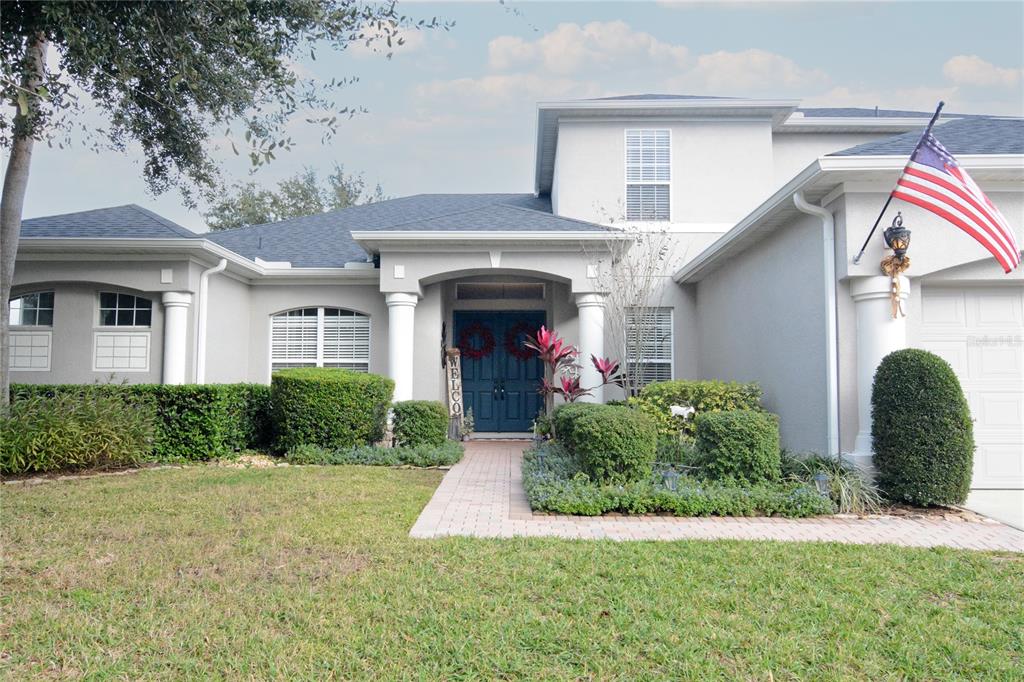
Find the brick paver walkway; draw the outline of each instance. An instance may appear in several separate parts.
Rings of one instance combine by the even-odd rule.
[[[1024,551],[1024,532],[994,521],[972,521],[931,518],[880,517],[863,519],[830,517],[792,520],[779,518],[680,518],[656,516],[575,517],[532,514],[523,491],[521,475],[523,441],[476,441],[468,444],[464,459],[448,472],[411,530],[412,537],[431,538],[453,535],[483,537],[544,536],[579,539],[644,540],[713,539],[743,539],[797,541],[829,541],[863,544],[886,543],[909,546],[946,546],[963,549]]]

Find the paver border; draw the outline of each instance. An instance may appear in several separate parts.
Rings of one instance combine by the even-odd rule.
[[[489,440],[468,442],[464,458],[447,473],[409,532],[413,538],[464,536],[483,538],[554,537],[570,539],[643,540],[666,541],[692,539],[725,539],[834,542],[860,544],[890,544],[919,547],[949,547],[961,549],[1024,552],[1024,532],[988,518],[980,521],[937,518],[879,517],[853,518],[836,516],[795,519],[768,517],[710,517],[618,516],[589,517],[533,514],[523,489],[521,471],[522,453],[529,442]]]

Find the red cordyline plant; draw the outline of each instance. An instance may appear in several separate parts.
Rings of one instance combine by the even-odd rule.
[[[524,345],[537,353],[539,357],[550,369],[552,378],[557,380],[556,384],[544,377],[540,391],[545,397],[546,412],[550,414],[553,395],[561,395],[566,402],[574,402],[584,396],[591,395],[592,388],[583,388],[580,383],[579,351],[575,346],[569,345],[553,330],[548,330],[542,325],[535,336],[525,338]],[[619,372],[620,362],[605,358],[601,358],[591,355],[590,360],[602,377],[601,387],[608,384],[623,385],[625,377]]]

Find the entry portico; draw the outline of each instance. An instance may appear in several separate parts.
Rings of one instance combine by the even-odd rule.
[[[608,232],[580,222],[589,229],[555,232],[436,231],[432,232],[376,231],[353,231],[352,238],[380,263],[380,288],[388,307],[388,373],[394,380],[396,401],[413,398],[436,399],[442,394],[441,346],[458,346],[459,315],[473,310],[478,324],[501,319],[498,358],[501,368],[492,375],[485,371],[480,381],[492,381],[494,394],[507,401],[511,377],[536,373],[521,366],[529,359],[505,352],[506,335],[513,331],[521,339],[524,329],[512,330],[516,323],[556,326],[561,334],[579,347],[581,357],[605,356],[603,271],[617,247],[629,243],[620,233]],[[518,409],[506,420],[516,428],[499,427],[492,430],[519,430],[535,416]],[[583,362],[583,385],[596,386],[598,381]],[[499,314],[516,311],[516,320],[499,318]],[[603,400],[599,389],[586,399]]]

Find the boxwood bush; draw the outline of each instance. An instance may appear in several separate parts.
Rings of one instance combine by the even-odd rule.
[[[732,480],[756,484],[761,482],[779,480],[781,468],[778,418],[770,413],[747,410],[735,410],[722,412],[705,412],[696,416],[696,448],[703,468],[713,478]]]
[[[150,450],[142,456],[159,460],[205,460],[243,449],[266,447],[270,438],[270,387],[257,384],[161,385],[153,384],[115,384],[59,385],[20,384],[12,386],[12,404],[36,397],[65,397],[69,401],[89,402],[104,396],[118,396],[129,402],[144,402],[152,407],[156,418],[154,435]]]
[[[415,400],[397,402],[393,406],[393,431],[396,446],[441,445],[446,441],[449,421],[448,411],[440,401]]]
[[[60,393],[25,396],[13,402],[8,411],[0,414],[0,474],[15,474],[49,472],[107,466],[135,465],[154,457],[153,448],[157,431],[157,417],[152,404],[136,395],[124,392],[94,391],[86,393]]]
[[[920,349],[903,349],[890,354],[883,359],[876,371],[872,393],[872,434],[875,466],[878,470],[878,485],[890,499],[922,506],[960,504],[967,498],[972,474],[974,443],[970,411],[957,377],[949,364],[936,355]]]
[[[596,480],[604,482],[623,482],[637,480],[649,476],[657,449],[657,436],[654,423],[643,413],[627,407],[585,403],[561,406],[555,413],[556,427],[556,437],[574,454],[578,456],[588,474]]]
[[[630,399],[630,404],[647,414],[655,421],[659,434],[678,436],[680,432],[693,438],[696,429],[694,420],[686,420],[671,415],[670,409],[672,405],[686,405],[694,407],[697,414],[715,411],[748,410],[759,410],[762,391],[757,383],[741,383],[710,380],[673,380],[652,383],[644,387],[638,396]]]
[[[394,386],[393,380],[381,376],[333,368],[302,367],[279,370],[272,375],[271,400],[276,449],[286,452],[300,445],[315,445],[329,449],[346,448],[378,442],[384,437],[388,409]]]

